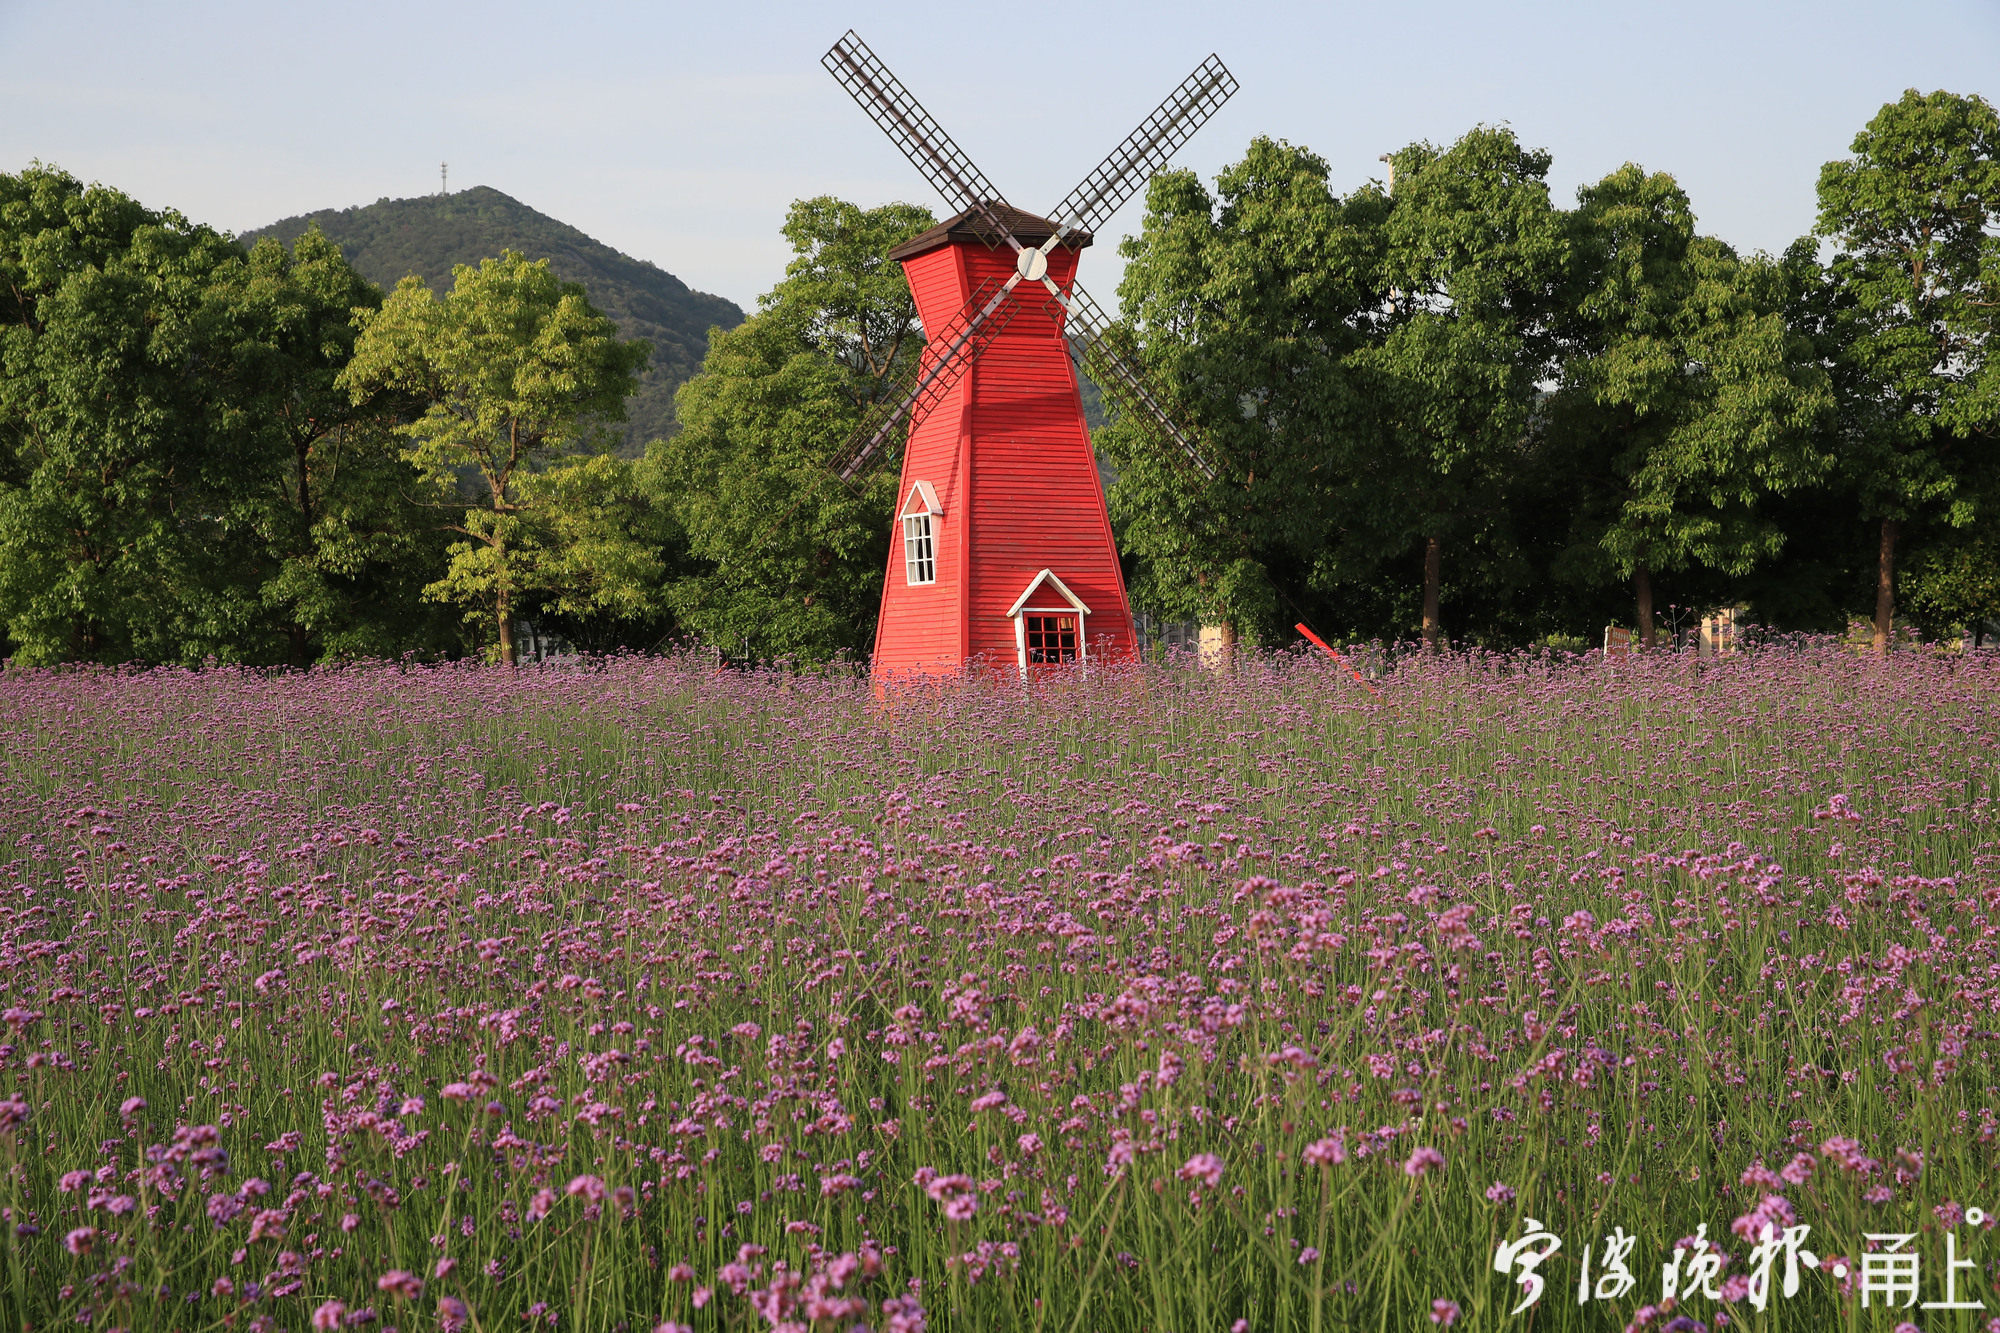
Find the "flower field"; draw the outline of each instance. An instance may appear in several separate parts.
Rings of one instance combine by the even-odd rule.
[[[1456,657],[1397,669],[1378,700],[1322,660],[1271,658],[1224,679],[1186,668],[872,699],[864,682],[711,671],[690,659],[615,659],[584,670],[366,667],[290,675],[9,671],[0,675],[0,1154],[7,1327],[527,1329],[1223,1330],[1984,1328],[1999,1313],[1994,1043],[2000,1040],[2000,668],[1983,659],[1865,658],[1811,646],[1707,663]],[[1862,1295],[1871,1233],[1922,1261],[1919,1291]]]

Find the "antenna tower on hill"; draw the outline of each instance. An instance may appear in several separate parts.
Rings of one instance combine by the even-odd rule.
[[[440,173],[441,185],[440,194],[444,195],[448,194],[448,162],[441,162],[440,169]]]

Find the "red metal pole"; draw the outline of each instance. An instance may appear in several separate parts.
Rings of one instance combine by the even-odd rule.
[[[1321,639],[1303,623],[1297,623],[1294,628],[1335,660],[1345,666],[1359,683],[1375,697],[1379,699],[1383,696],[1344,656]]]

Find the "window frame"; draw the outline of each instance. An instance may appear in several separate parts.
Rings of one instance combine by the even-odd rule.
[[[1087,624],[1091,609],[1076,596],[1050,568],[1043,568],[1030,581],[1006,613],[1013,623],[1019,676],[1025,681],[1033,668],[1076,666],[1087,670],[1089,662]],[[1074,617],[1075,652],[1071,657],[1032,661],[1028,638],[1029,617],[1036,619]],[[1056,652],[1062,652],[1059,640]]]
[[[931,586],[937,582],[936,531],[933,515],[928,512],[906,514],[902,517],[904,558],[907,586]]]
[[[1069,664],[1080,659],[1082,640],[1082,615],[1074,610],[1052,610],[1030,609],[1023,611],[1025,646],[1029,666]],[[1052,636],[1055,642],[1052,647],[1048,641]]]
[[[901,524],[906,586],[917,587],[934,586],[938,580],[940,536],[942,512],[934,489],[927,481],[917,480],[912,483],[898,516]]]

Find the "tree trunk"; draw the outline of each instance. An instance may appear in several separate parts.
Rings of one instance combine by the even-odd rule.
[[[1881,526],[1874,622],[1873,649],[1878,654],[1887,654],[1893,630],[1894,604],[1893,580],[1895,548],[1900,526],[1896,520],[1884,519]]]
[[[504,665],[511,668],[518,664],[511,617],[511,599],[509,589],[503,584],[498,590],[496,596],[496,611],[501,660]]]
[[[1636,597],[1640,639],[1640,646],[1644,649],[1653,649],[1656,643],[1656,635],[1653,593],[1649,570],[1643,563],[1636,567],[1633,578]]]
[[[310,447],[305,441],[295,441],[295,471],[298,496],[304,527],[309,539],[315,519],[310,488]]]
[[[1441,540],[1434,535],[1428,538],[1425,550],[1422,621],[1422,636],[1427,649],[1436,650],[1441,646],[1443,636],[1440,620]]]

